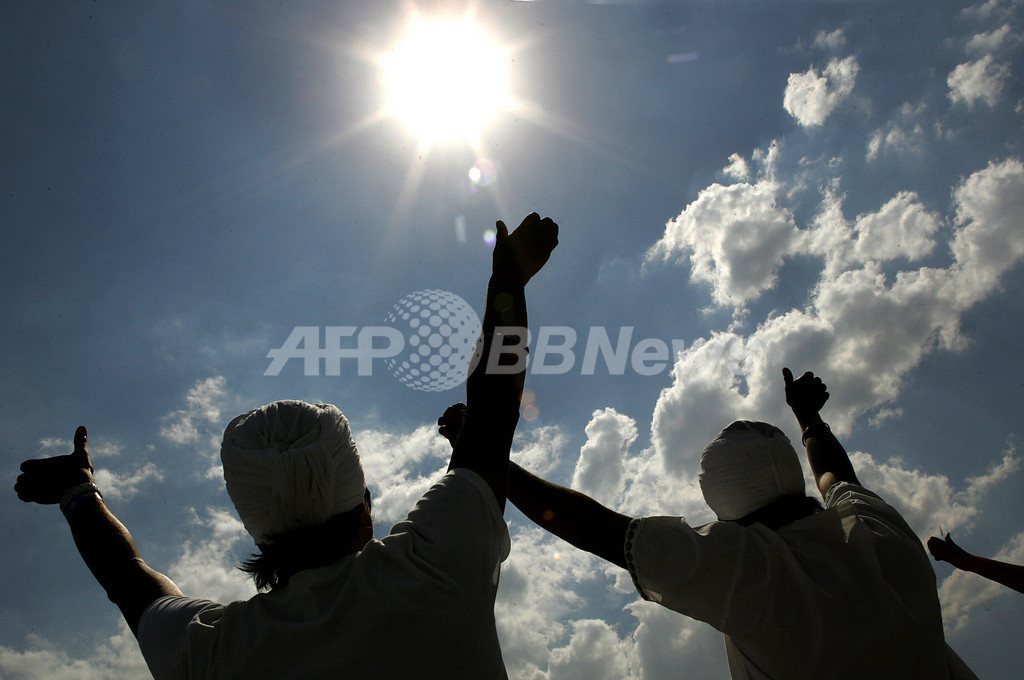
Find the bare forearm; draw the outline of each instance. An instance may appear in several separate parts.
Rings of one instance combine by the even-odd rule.
[[[109,599],[120,608],[133,633],[137,632],[138,622],[147,605],[162,595],[181,595],[181,591],[165,576],[150,568],[141,557],[135,542],[127,528],[114,516],[99,498],[82,502],[67,518],[77,548],[86,565],[106,592]]]
[[[526,365],[527,320],[525,285],[544,265],[558,242],[558,226],[549,218],[542,218],[535,212],[527,216],[511,235],[502,221],[496,223],[496,240],[492,257],[492,275],[488,284],[480,347],[467,382],[467,402],[464,426],[455,443],[450,468],[467,468],[480,474],[491,488],[501,508],[505,507],[508,479],[508,459],[515,428],[518,422]]]
[[[794,412],[802,434],[802,438],[810,467],[819,489],[823,495],[829,487],[841,481],[858,483],[854,468],[845,449],[821,418],[818,412]]]
[[[621,567],[626,568],[624,549],[625,535],[631,518],[611,510],[586,495],[544,480],[511,463],[509,467],[509,498],[517,508],[538,525],[580,549],[590,552]]]
[[[519,408],[525,379],[527,316],[524,285],[494,274],[489,282],[484,317],[482,324],[480,353],[477,362],[467,380],[467,405],[465,423],[453,450],[450,468],[466,467],[479,473],[493,490],[500,507],[504,508],[507,489],[508,456],[519,417]]]
[[[996,560],[965,553],[965,554],[954,559],[946,558],[949,562],[959,569],[975,573],[1024,594],[1024,567]]]

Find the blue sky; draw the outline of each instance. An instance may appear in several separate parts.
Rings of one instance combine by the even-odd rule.
[[[527,466],[629,514],[683,514],[696,523],[711,519],[694,481],[699,448],[733,418],[758,418],[799,435],[782,399],[781,366],[822,374],[833,395],[823,414],[845,441],[863,481],[902,511],[922,538],[946,530],[971,551],[1024,564],[1024,506],[1017,441],[1024,387],[1021,368],[1024,235],[1024,8],[1019,1],[975,3],[749,2],[478,2],[474,18],[504,49],[513,104],[496,116],[473,144],[458,141],[426,148],[398,116],[386,115],[378,57],[394,47],[411,16],[462,15],[462,3],[179,3],[144,7],[122,3],[34,3],[1,10],[2,316],[1,427],[9,489],[22,459],[67,452],[75,426],[84,423],[109,506],[133,532],[146,558],[192,595],[231,600],[251,592],[233,565],[252,549],[224,493],[217,462],[219,435],[231,416],[278,398],[335,402],[353,421],[373,494],[379,532],[398,521],[446,464],[447,452],[432,423],[462,391],[422,392],[400,383],[380,360],[364,377],[347,361],[340,376],[304,375],[299,360],[268,377],[269,358],[296,326],[378,326],[402,297],[426,289],[450,291],[479,310],[490,263],[485,231],[536,210],[560,222],[560,247],[529,289],[532,324],[575,331],[574,365],[564,372],[527,377],[536,411],[522,421],[514,455]],[[544,534],[510,508],[513,551],[504,569],[495,613],[511,678],[725,678],[722,639],[708,627],[638,600],[624,574]],[[1,498],[6,550],[0,557],[0,675],[8,679],[146,677],[133,640],[81,562],[56,509],[22,505],[11,492]],[[1021,596],[937,564],[948,640],[983,678],[1014,678],[1024,658],[1011,632],[1024,626]],[[651,375],[581,370],[591,326],[616,339],[629,326],[630,350],[643,340],[681,343],[682,351]],[[489,184],[470,180],[473,166],[496,168]]]

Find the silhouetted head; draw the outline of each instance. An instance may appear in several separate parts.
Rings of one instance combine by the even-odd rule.
[[[738,521],[786,496],[805,496],[805,483],[799,458],[786,436],[776,427],[764,422],[737,421],[730,424],[703,450],[700,460],[699,483],[706,502],[720,520]]]
[[[226,428],[221,453],[227,491],[246,529],[258,545],[270,544],[274,535],[323,524],[331,517],[352,510],[364,502],[365,481],[358,453],[347,419],[334,405],[287,400],[272,403],[237,417]]]
[[[304,569],[323,566],[363,548],[373,535],[369,497],[359,457],[347,419],[335,406],[287,400],[274,402],[233,419],[226,429],[221,454],[227,491],[244,525],[261,551],[240,567],[253,576],[259,590],[286,585],[291,575]]]

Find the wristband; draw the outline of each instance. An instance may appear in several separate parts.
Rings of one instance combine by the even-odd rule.
[[[63,514],[68,517],[74,512],[81,503],[93,497],[103,498],[96,484],[88,482],[69,488],[62,494],[59,505]]]
[[[809,434],[815,428],[823,426],[826,430],[831,431],[827,422],[822,421],[817,423],[812,424],[804,428],[801,439],[802,444],[806,447],[806,440]]]

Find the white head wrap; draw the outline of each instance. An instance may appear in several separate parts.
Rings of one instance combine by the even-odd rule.
[[[728,426],[703,450],[700,460],[699,483],[706,502],[720,520],[738,520],[784,495],[803,495],[806,490],[800,461],[788,438],[777,428],[766,423],[745,421],[736,421]]]
[[[324,524],[331,516],[351,510],[364,501],[365,481],[358,454],[347,419],[335,406],[286,400],[272,403],[237,417],[226,427],[221,453],[227,491],[246,529],[258,545],[270,543],[273,535],[304,527]]]

